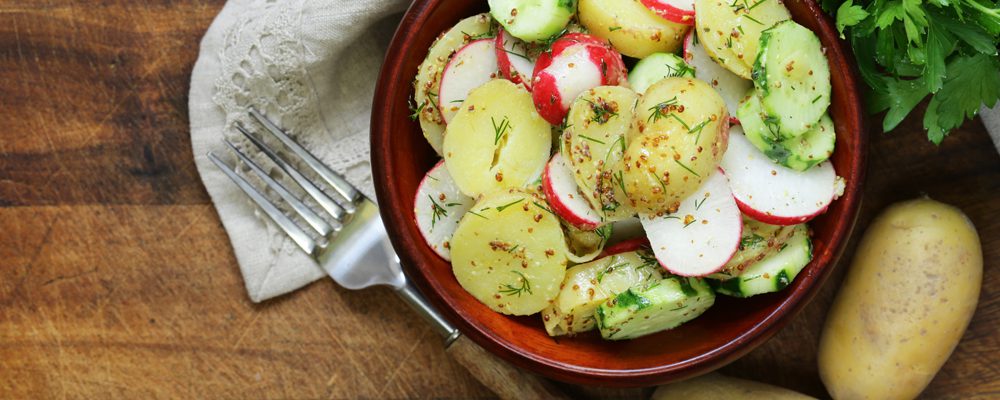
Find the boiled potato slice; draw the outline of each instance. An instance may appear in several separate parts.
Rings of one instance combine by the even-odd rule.
[[[893,205],[874,220],[861,240],[851,266],[829,313],[821,337],[818,358],[820,376],[832,396],[838,399],[911,399],[918,396],[949,357],[961,338],[975,311],[982,284],[983,264],[982,248],[974,226],[959,209],[928,199],[918,199]]]
[[[639,96],[630,89],[618,86],[602,86],[590,90],[580,95],[571,106],[567,119],[567,127],[563,134],[563,154],[570,163],[578,186],[592,206],[596,210],[609,222],[616,221],[631,217],[635,212],[628,204],[621,186],[616,183],[613,168],[621,160],[626,148],[626,135],[630,130],[634,119],[635,109]]]
[[[711,85],[698,79],[682,77],[671,77],[660,81],[650,87],[642,97],[636,108],[635,122],[629,134],[628,146],[620,165],[625,192],[633,208],[640,213],[656,214],[675,211],[682,200],[696,190],[704,180],[714,172],[727,148],[728,138],[728,112],[724,101]]]
[[[536,111],[530,94],[521,86],[507,80],[497,79],[489,82],[472,91],[462,104],[462,107],[447,127],[444,143],[444,159],[448,169],[462,193],[472,197],[494,190],[523,187],[535,181],[540,175],[549,157],[551,146],[551,127]]]
[[[696,15],[695,20],[698,37],[709,55],[725,68],[746,79],[751,79],[751,70],[757,54],[761,32],[778,22],[790,19],[791,15],[780,0],[695,0]]]
[[[659,282],[662,278],[662,268],[650,252],[644,250],[623,253],[602,258],[592,262],[578,265],[568,269],[559,294],[554,303],[542,311],[543,322],[549,335],[555,336],[579,333],[591,330],[596,327],[595,311],[601,303],[632,287],[648,283]]]
[[[451,250],[453,272],[461,286],[481,302],[497,312],[513,315],[527,315],[542,311],[556,296],[565,273],[567,262],[563,232],[557,217],[548,210],[542,198],[520,189],[509,189],[486,194],[462,219],[452,239]]]
[[[668,21],[658,16],[648,9],[638,0],[580,0],[578,10],[579,21],[594,35],[609,40],[615,49],[624,55],[636,58],[642,58],[657,52],[676,52],[681,46],[689,26]]]
[[[416,114],[425,137],[436,152],[441,156],[443,145],[443,137],[446,125],[438,107],[437,100],[442,72],[454,52],[470,42],[474,37],[489,33],[491,29],[491,19],[489,14],[483,13],[461,20],[453,27],[440,36],[431,46],[425,59],[419,66],[417,75],[413,84],[415,92],[414,97]]]

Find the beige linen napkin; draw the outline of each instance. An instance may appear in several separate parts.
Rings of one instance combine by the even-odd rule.
[[[210,151],[234,161],[221,140],[226,136],[242,147],[247,144],[231,128],[237,120],[254,127],[245,114],[246,106],[256,106],[279,123],[316,155],[374,199],[370,174],[368,136],[370,109],[376,79],[386,47],[408,2],[404,0],[230,0],[224,7],[202,39],[199,57],[192,72],[189,106],[193,152],[198,171],[228,233],[251,301],[258,302],[295,290],[324,276],[325,272],[279,231],[205,156]]]

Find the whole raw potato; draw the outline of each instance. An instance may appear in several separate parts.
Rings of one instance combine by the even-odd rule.
[[[892,205],[873,221],[861,241],[848,274],[835,300],[823,330],[818,355],[819,371],[826,388],[835,399],[911,399],[920,394],[951,354],[973,316],[981,288],[983,261],[980,242],[974,227],[966,216],[957,208],[928,199],[918,199]]]
[[[651,400],[671,400],[675,399],[696,400],[738,399],[743,400],[806,400],[814,398],[787,389],[758,382],[726,376],[716,373],[711,373],[699,377],[658,387],[652,396]]]

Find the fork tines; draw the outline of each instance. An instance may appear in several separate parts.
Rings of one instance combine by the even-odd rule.
[[[295,163],[289,161],[261,139],[253,134],[238,122],[235,128],[263,153],[323,211],[329,218],[323,217],[271,176],[259,165],[235,146],[230,140],[223,139],[227,146],[263,181],[265,186],[274,191],[310,229],[311,233],[299,226],[291,216],[284,214],[274,202],[213,152],[208,153],[207,157],[261,208],[297,245],[310,255],[314,255],[327,244],[327,239],[336,234],[357,210],[356,204],[361,198],[360,192],[341,176],[329,168],[291,138],[275,124],[254,108],[250,108],[249,115],[261,125],[298,158],[298,164],[305,166],[337,195],[332,197],[322,190],[319,185],[296,168]]]

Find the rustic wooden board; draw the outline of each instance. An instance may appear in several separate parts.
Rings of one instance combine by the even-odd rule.
[[[0,145],[0,398],[56,397],[369,398],[437,397],[488,398],[490,394],[444,354],[439,338],[386,289],[351,293],[325,280],[283,298],[256,306],[247,300],[229,243],[192,164],[187,117],[188,82],[200,38],[223,1],[20,1],[0,0],[0,109],[4,128]],[[980,121],[970,122],[938,149],[920,140],[919,120],[910,119],[893,135],[873,134],[868,186],[858,231],[886,204],[923,193],[964,208],[979,229],[987,262],[983,295],[975,319],[955,354],[928,389],[927,398],[1000,397],[1000,293],[993,290],[1000,281],[1000,163]],[[840,268],[810,306],[773,340],[723,370],[729,373],[779,384],[818,396],[825,395],[815,371],[817,334],[844,269]],[[576,395],[642,398],[650,391],[566,387]]]

